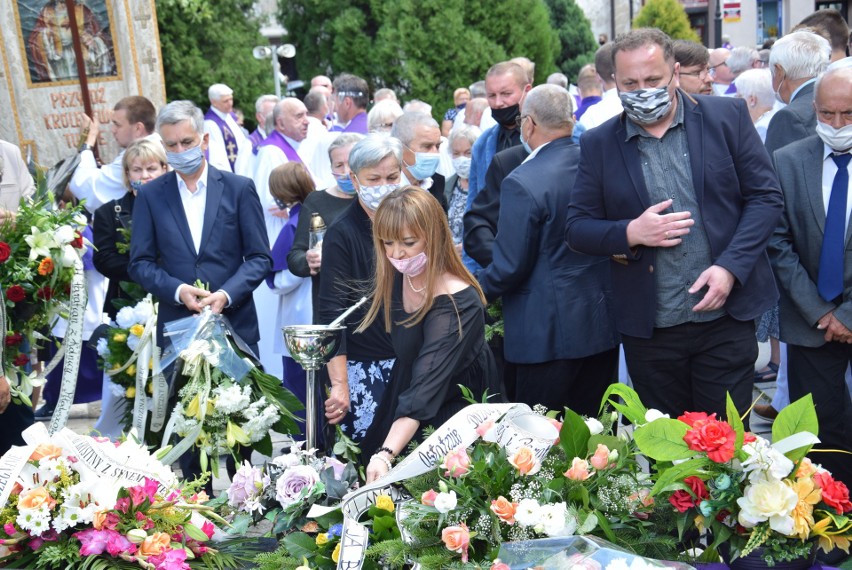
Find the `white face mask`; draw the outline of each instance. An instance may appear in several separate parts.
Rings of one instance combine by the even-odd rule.
[[[836,129],[830,125],[817,120],[816,132],[824,143],[835,151],[844,152],[852,148],[852,124]]]
[[[459,177],[464,179],[468,179],[470,174],[471,161],[470,157],[461,156],[453,159],[453,166],[456,172]]]

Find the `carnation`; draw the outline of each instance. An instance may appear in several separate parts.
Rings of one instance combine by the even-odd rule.
[[[133,307],[126,306],[119,310],[116,316],[116,322],[119,328],[128,329],[136,323],[136,317]]]
[[[534,526],[540,522],[541,516],[541,507],[536,500],[527,498],[520,501],[516,510],[515,517],[516,522],[521,526],[526,527]]]
[[[451,491],[438,493],[434,499],[434,506],[440,513],[446,513],[456,508],[457,504],[457,497],[455,491]]]
[[[536,527],[536,531],[540,527],[542,532],[551,537],[563,535],[566,527],[567,508],[564,502],[548,504],[540,506],[540,522]]]
[[[251,390],[250,386],[242,386],[235,384],[226,387],[223,385],[217,387],[212,391],[216,401],[215,406],[216,410],[226,414],[230,414],[238,412],[248,407],[251,401]]]

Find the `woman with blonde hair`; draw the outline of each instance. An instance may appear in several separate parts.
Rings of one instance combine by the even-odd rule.
[[[478,283],[465,267],[455,249],[446,218],[438,201],[426,191],[412,185],[391,192],[379,205],[373,221],[373,232],[376,255],[375,288],[372,304],[358,330],[366,329],[375,321],[380,321],[391,335],[396,357],[389,390],[362,444],[366,457],[373,452],[366,470],[369,482],[387,473],[394,457],[401,453],[412,439],[417,439],[427,425],[439,426],[467,404],[458,385],[465,386],[478,398],[484,393],[495,395],[501,392],[494,360],[484,337],[484,295]]]

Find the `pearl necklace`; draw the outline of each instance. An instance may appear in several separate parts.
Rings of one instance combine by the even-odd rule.
[[[405,276],[409,286],[414,293],[423,293],[426,288],[425,284],[422,288],[419,289],[415,288],[409,275],[407,273]]]

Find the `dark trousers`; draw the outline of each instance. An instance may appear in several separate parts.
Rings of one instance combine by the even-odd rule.
[[[852,453],[852,401],[845,379],[846,368],[852,363],[852,346],[837,342],[830,342],[820,347],[813,348],[787,344],[787,353],[789,392],[791,402],[808,394],[812,394],[819,422],[819,436],[821,443],[814,448],[839,449]],[[812,459],[830,471],[836,479],[843,481],[848,487],[852,487],[852,455],[829,452],[812,454]]]
[[[618,349],[614,348],[597,354],[581,358],[556,360],[538,364],[515,364],[516,376],[515,392],[517,401],[531,405],[541,404],[552,410],[562,411],[565,406],[582,415],[597,417],[602,398],[608,386],[616,380],[618,364]]]
[[[730,393],[735,405],[741,416],[751,406],[754,364],[758,354],[754,321],[738,321],[726,315],[713,321],[701,323],[686,323],[670,327],[654,329],[652,337],[647,339],[623,335],[622,339],[628,370],[635,389],[647,408],[655,408],[675,418],[687,411],[714,413],[720,418],[726,418],[726,392]],[[748,430],[747,417],[745,423]]]
[[[4,454],[13,446],[21,446],[26,445],[21,434],[24,430],[33,425],[34,421],[33,412],[32,408],[23,404],[16,404],[12,401],[0,416],[0,446],[0,455]]]

